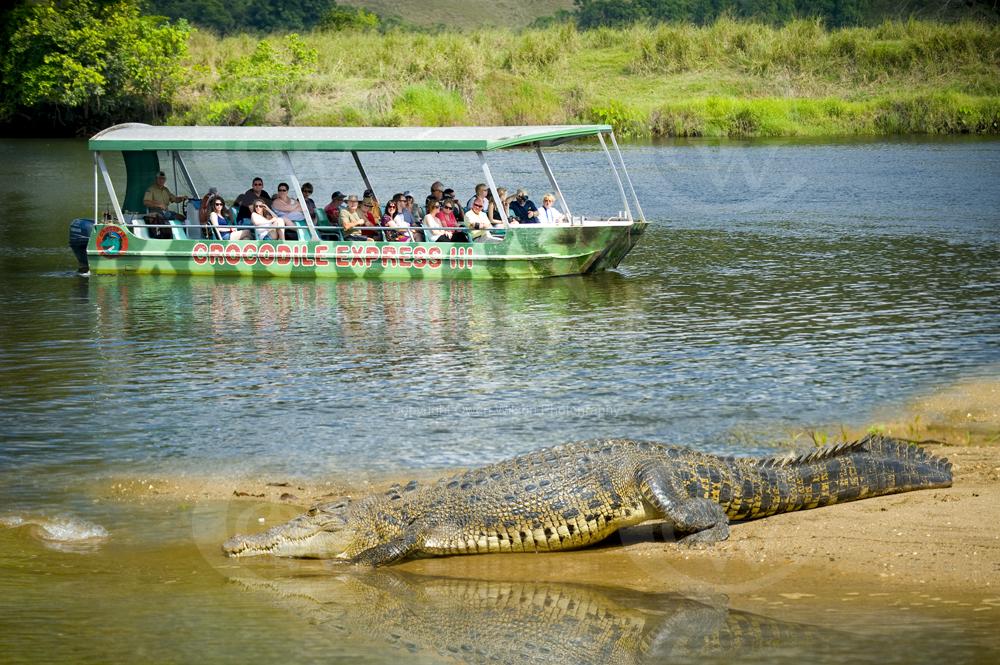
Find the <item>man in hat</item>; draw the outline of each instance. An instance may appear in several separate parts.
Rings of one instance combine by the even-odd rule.
[[[145,192],[143,202],[149,212],[155,215],[155,226],[149,230],[151,236],[160,239],[172,239],[172,234],[165,221],[171,219],[183,220],[184,217],[168,209],[170,204],[188,200],[187,196],[175,196],[166,186],[166,175],[163,171],[159,171],[156,176],[154,182]]]
[[[357,196],[353,194],[347,197],[347,207],[340,210],[339,216],[340,226],[344,229],[345,240],[354,241],[369,241],[371,239],[363,235],[359,227],[366,225],[365,220],[359,212],[359,200]]]
[[[530,223],[539,223],[537,206],[528,198],[528,193],[524,188],[519,188],[516,192],[514,201],[509,204],[509,210],[510,214],[517,218],[521,224]]]
[[[330,203],[324,207],[324,211],[331,222],[336,222],[339,218],[340,210],[344,208],[345,196],[343,193],[338,190],[332,193]]]

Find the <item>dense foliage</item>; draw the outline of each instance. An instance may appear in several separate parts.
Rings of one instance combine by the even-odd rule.
[[[595,28],[603,26],[617,26],[640,22],[691,22],[705,25],[723,16],[780,24],[798,18],[820,18],[827,26],[838,27],[876,23],[888,18],[908,18],[912,16],[947,19],[952,18],[1000,18],[1000,9],[994,0],[967,0],[963,2],[949,3],[936,0],[649,0],[574,0],[576,21],[579,28]]]
[[[299,32],[318,27],[336,29],[376,27],[379,23],[378,16],[363,9],[338,4],[335,0],[297,0],[293,2],[276,2],[272,0],[146,0],[146,13],[163,15],[175,19],[187,19],[196,27],[222,34],[238,32],[275,33]]]
[[[230,59],[223,64],[219,78],[209,87],[206,106],[192,108],[182,121],[192,121],[197,124],[226,125],[248,125],[266,124],[269,119],[289,125],[295,113],[302,111],[298,93],[305,78],[316,72],[317,50],[308,47],[298,35],[294,33],[276,42],[260,40],[251,54]]]
[[[4,26],[0,42],[0,76],[5,84],[0,89],[0,122],[10,125],[60,131],[86,132],[125,119],[161,120],[169,110],[169,102],[184,79],[180,61],[187,51],[189,28],[184,21],[173,24],[165,19],[140,15],[139,5],[133,0],[22,0],[2,16]]]

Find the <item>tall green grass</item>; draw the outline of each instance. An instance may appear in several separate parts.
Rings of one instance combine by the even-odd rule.
[[[300,89],[291,124],[370,125],[540,124],[547,123],[608,122],[624,136],[763,136],[919,133],[1000,133],[1000,28],[976,23],[888,22],[876,27],[829,30],[817,22],[802,20],[778,27],[723,18],[708,26],[664,25],[578,31],[570,24],[517,32],[486,29],[437,33],[315,32],[302,37],[319,54],[317,71]],[[211,102],[211,89],[226,61],[252,50],[254,42],[245,36],[220,38],[197,32],[190,43],[193,79],[178,101],[177,114],[188,121],[205,121]]]

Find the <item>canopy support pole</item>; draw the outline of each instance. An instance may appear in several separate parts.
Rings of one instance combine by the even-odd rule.
[[[499,195],[496,185],[482,151],[475,151],[479,158],[484,175],[493,197],[494,203],[500,214],[504,227],[508,229],[510,225],[507,214]],[[489,219],[491,226],[494,220]]]
[[[95,223],[99,221],[98,213],[99,215],[99,174],[98,153],[93,153],[94,171],[94,213],[93,220]]]
[[[552,171],[545,157],[540,144],[536,144],[536,152],[547,177],[550,183],[557,195],[564,209],[567,219],[572,220],[570,209],[559,187]]]
[[[305,198],[302,192],[300,183],[295,172],[290,156],[287,151],[282,151],[282,155],[289,173],[292,184],[295,189],[295,192],[307,226],[313,239],[320,240],[320,237],[315,227],[311,214],[305,201]]]
[[[613,130],[610,134],[611,140],[616,152],[620,164],[630,191],[632,195],[632,199],[636,206],[639,218],[641,221],[645,222],[645,217],[632,182],[625,164],[622,153],[617,143]]]
[[[351,151],[351,154],[354,160],[360,174],[361,175],[366,187],[366,189],[371,190],[374,194],[374,189],[362,164],[358,155],[357,151]]]
[[[603,132],[597,134],[600,143],[605,153],[610,165],[618,186],[624,207],[624,211],[629,221],[634,222],[632,214],[624,188],[624,186],[603,136]]]
[[[196,188],[192,178],[181,155],[176,151],[171,151],[172,157],[175,164],[179,166],[180,170],[184,177],[189,188],[196,198],[200,199],[201,197]]]
[[[123,227],[125,224],[124,217],[116,195],[113,183],[105,162],[101,153],[95,153],[96,160],[102,174],[107,190],[111,197],[111,201],[118,221]],[[95,214],[95,222],[97,221]]]

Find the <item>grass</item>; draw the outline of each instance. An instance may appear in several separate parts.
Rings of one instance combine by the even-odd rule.
[[[478,26],[485,25],[515,27],[523,27],[539,17],[553,15],[559,10],[573,10],[573,0],[535,0],[528,4],[520,0],[465,0],[459,4],[451,0],[341,0],[340,4],[357,6],[387,17],[397,17],[408,24],[429,27],[444,25],[455,31],[456,35],[465,35],[467,26]]]
[[[1000,28],[979,23],[887,22],[875,27],[828,30],[815,21],[797,21],[778,27],[723,18],[708,26],[664,25],[578,31],[570,24],[526,31],[484,29],[430,33],[398,32],[353,34],[316,32],[302,37],[319,54],[318,69],[300,91],[291,122],[300,125],[419,125],[608,122],[623,136],[779,136],[876,135],[907,133],[1000,133]],[[222,39],[196,32],[191,44],[193,82],[182,94],[177,114],[196,121],[210,102],[212,84],[224,61],[252,50],[253,42],[243,35]]]

